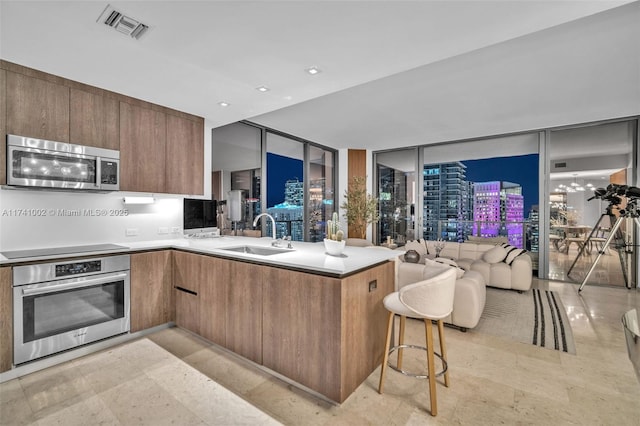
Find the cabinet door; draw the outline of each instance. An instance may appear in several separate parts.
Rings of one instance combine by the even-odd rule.
[[[199,293],[200,301],[199,313],[200,317],[200,335],[209,340],[222,346],[226,346],[226,325],[227,297],[229,286],[230,266],[230,261],[211,257],[204,257],[200,266],[203,270],[199,275],[201,280]]]
[[[340,371],[341,367],[341,289],[340,280],[316,275],[274,268],[264,268],[263,349],[263,365],[321,393],[335,401],[341,401]]]
[[[117,150],[119,149],[119,101],[96,94],[72,88],[70,92],[70,143],[92,146],[102,148]]]
[[[160,112],[120,102],[120,161],[121,171],[120,176],[121,180],[120,189],[124,191],[132,191],[158,193],[165,192],[165,171],[166,115]]]
[[[202,270],[202,259],[204,256],[182,252],[174,251],[173,256],[173,280],[176,308],[175,314],[176,318],[176,324],[195,333],[200,334],[200,318],[199,314],[200,300],[199,295]]]
[[[0,267],[0,372],[10,370],[12,366],[13,338],[13,322],[12,299],[12,288],[11,267]]]
[[[166,323],[173,320],[173,296],[171,250],[131,254],[131,333]]]
[[[195,121],[172,115],[167,115],[167,155],[166,178],[166,192],[170,193],[181,194],[204,195],[204,130],[202,120]]]
[[[262,365],[262,321],[263,271],[267,267],[234,261],[231,264],[228,302],[227,307],[226,347],[236,353]]]
[[[6,98],[7,100],[6,91],[6,72],[4,69],[0,69],[0,137],[3,139],[0,139],[1,144],[0,145],[0,185],[6,185],[6,143],[5,145],[6,137]]]
[[[70,105],[69,88],[64,86],[12,72],[7,72],[7,124],[7,133],[62,142],[69,142],[69,111]]]

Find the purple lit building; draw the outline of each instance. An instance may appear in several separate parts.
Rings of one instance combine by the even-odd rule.
[[[510,244],[523,249],[524,238],[523,231],[524,209],[524,199],[522,195],[522,187],[515,183],[500,181],[474,183],[474,200],[473,215],[474,225],[473,234],[484,237],[492,237],[506,235]]]

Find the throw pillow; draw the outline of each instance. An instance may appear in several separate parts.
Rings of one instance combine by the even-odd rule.
[[[422,243],[419,239],[414,241],[409,241],[405,244],[404,249],[408,251],[410,250],[414,250],[422,257],[427,256],[428,252],[426,245],[422,240]]]
[[[519,256],[527,252],[525,251],[527,250],[515,248],[514,250],[510,250],[504,261],[506,264],[511,265],[514,260]]]
[[[462,268],[458,267],[457,263],[454,260],[446,258],[439,257],[439,258],[434,259],[434,262],[446,265],[448,265],[456,269],[457,279],[461,279],[465,272]]]
[[[488,263],[491,264],[497,263],[503,261],[507,255],[507,251],[502,246],[496,246],[486,251],[483,255],[483,260]]]

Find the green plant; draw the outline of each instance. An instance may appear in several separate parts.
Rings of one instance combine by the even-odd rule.
[[[366,178],[360,176],[352,178],[349,188],[344,194],[345,200],[340,207],[345,210],[344,216],[347,220],[348,224],[352,227],[355,233],[352,237],[365,239],[366,235],[366,229],[369,224],[377,223],[379,221],[378,200],[366,192]]]
[[[344,236],[344,232],[340,228],[340,224],[338,220],[338,215],[336,211],[332,215],[332,219],[327,221],[327,239],[338,241],[342,241]]]

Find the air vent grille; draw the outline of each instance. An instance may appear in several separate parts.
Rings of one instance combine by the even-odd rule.
[[[114,9],[110,4],[105,9],[101,14],[96,22],[101,23],[113,28],[117,31],[133,38],[138,39],[148,30],[149,26],[142,23],[133,18],[129,17]]]

